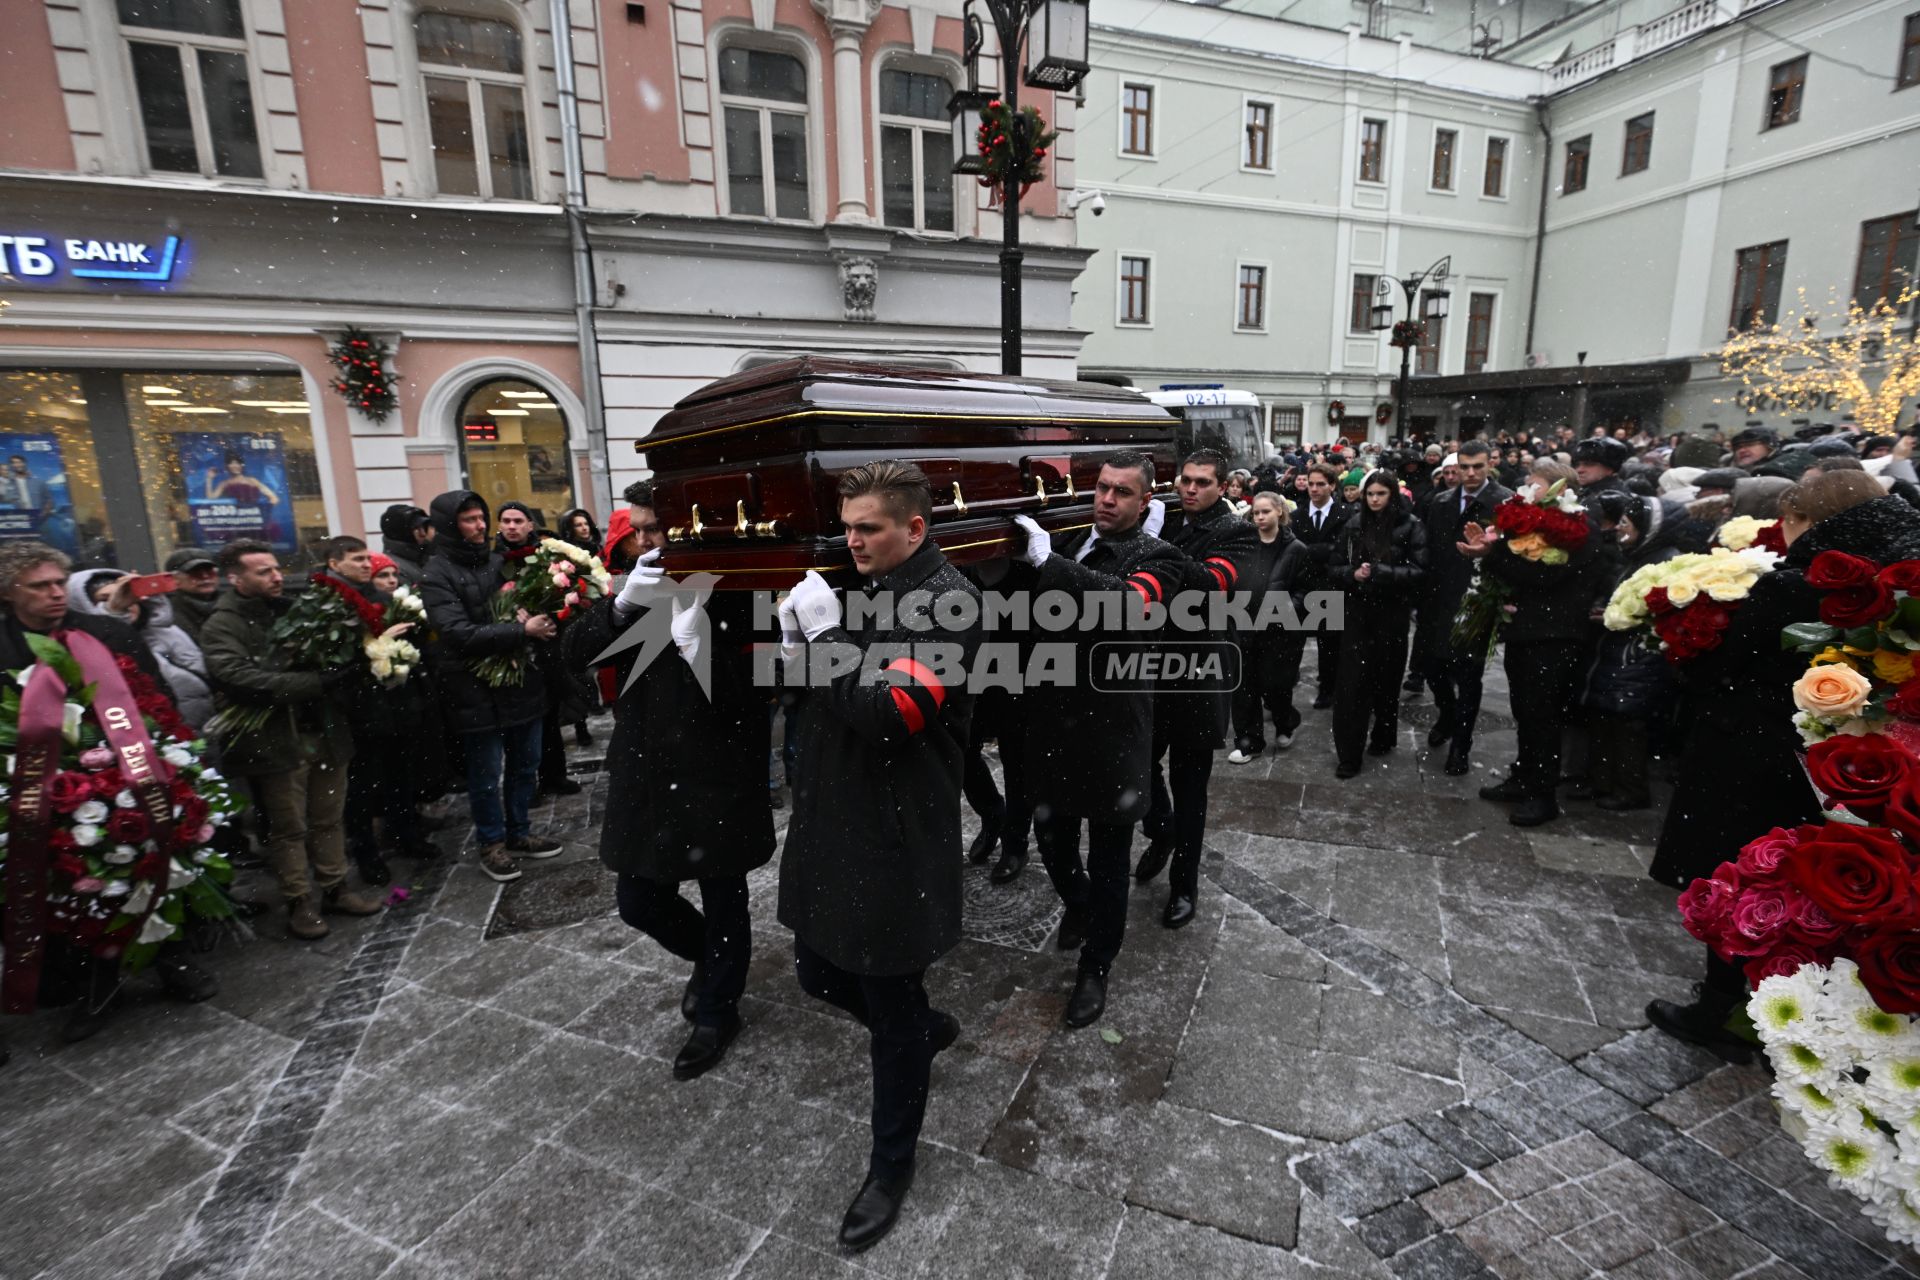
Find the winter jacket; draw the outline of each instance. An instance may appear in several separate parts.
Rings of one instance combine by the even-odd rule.
[[[1425,525],[1408,510],[1399,510],[1389,536],[1389,553],[1385,559],[1374,558],[1365,548],[1361,535],[1367,513],[1364,508],[1354,511],[1342,527],[1334,543],[1329,567],[1331,583],[1346,593],[1348,611],[1359,610],[1362,615],[1384,613],[1405,620],[1421,590],[1427,570],[1428,552]],[[1372,563],[1369,577],[1363,582],[1354,576],[1361,563]]]
[[[174,613],[167,595],[159,595],[139,601],[135,618],[129,623],[152,652],[169,687],[182,718],[197,728],[207,723],[214,713],[213,696],[201,650],[187,632],[174,623]],[[88,598],[88,587],[99,578],[114,580],[127,575],[116,569],[94,569],[75,572],[68,581],[69,613],[108,617],[125,622]]]
[[[1672,664],[1655,648],[1646,643],[1645,633],[1637,629],[1629,631],[1603,631],[1588,672],[1582,702],[1588,708],[1601,713],[1647,719],[1668,709],[1677,696]],[[1657,499],[1649,499],[1648,529],[1614,575],[1608,593],[1639,568],[1673,559],[1679,552],[1672,539],[1673,523],[1667,518],[1670,513]],[[1681,504],[1673,503],[1672,509],[1681,510]]]
[[[283,598],[251,597],[228,587],[202,631],[207,670],[216,693],[229,702],[246,707],[268,706],[272,713],[260,729],[229,734],[223,741],[223,768],[232,775],[255,776],[283,773],[308,765],[345,766],[353,752],[346,714],[318,671],[288,669],[286,655],[270,638],[275,621],[291,604]]]
[[[672,646],[664,648],[631,685],[627,683],[637,650],[628,649],[607,666],[617,678],[616,721],[607,752],[608,787],[599,850],[602,862],[613,871],[662,882],[744,875],[770,861],[775,845],[767,776],[769,740],[768,690],[754,687],[751,649],[742,642],[751,623],[748,593],[720,593],[710,598],[710,698]],[[586,673],[600,654],[645,616],[638,612],[623,618],[608,597],[569,623],[561,642],[567,664]]]
[[[110,651],[133,659],[144,674],[154,681],[160,693],[172,698],[172,691],[154,655],[135,631],[125,623],[106,615],[76,613],[70,610],[54,633],[67,630],[81,631],[101,641]],[[0,604],[0,671],[17,672],[33,665],[36,660],[26,640],[26,631],[7,608]]]
[[[906,561],[873,584],[892,595],[898,613],[889,629],[866,617],[857,633],[835,625],[806,646],[810,658],[828,644],[896,654],[886,660],[899,674],[899,683],[874,682],[855,669],[801,693],[792,815],[780,867],[778,918],[809,948],[844,970],[861,975],[903,975],[923,970],[959,942],[962,910],[961,782],[968,749],[972,698],[958,680],[949,688],[924,667],[910,667],[900,659],[918,646],[944,646],[968,664],[981,640],[981,623],[958,629],[942,622],[935,603],[949,594],[978,598],[978,592],[928,538]],[[764,790],[765,738],[754,763]]]
[[[1529,560],[1512,552],[1504,540],[1496,541],[1483,560],[1483,572],[1513,588],[1515,611],[1503,627],[1502,638],[1508,644],[1548,641],[1571,641],[1584,644],[1594,639],[1591,611],[1604,583],[1608,581],[1618,555],[1617,544],[1608,547],[1609,537],[1589,518],[1589,536],[1581,549],[1573,553],[1566,564],[1554,565]]]
[[[1096,688],[1096,658],[1104,668],[1109,654],[1127,652],[1153,640],[1153,632],[1133,631],[1076,632],[1038,634],[1039,644],[1073,643],[1075,663],[1073,684],[1044,684],[1023,694],[1028,727],[1024,768],[1035,805],[1060,816],[1103,822],[1137,822],[1150,806],[1154,713],[1152,692]],[[1077,531],[1060,538],[1040,570],[1036,592],[1060,590],[1082,601],[1093,592],[1119,595],[1123,607],[1131,605],[1138,591],[1163,601],[1186,579],[1189,563],[1178,550],[1136,528],[1122,536],[1101,538],[1085,560],[1075,560],[1093,531]]]
[[[1248,567],[1259,544],[1258,532],[1222,499],[1206,510],[1190,515],[1179,509],[1169,513],[1159,538],[1183,554],[1186,561],[1178,590],[1227,594],[1250,588],[1254,578]],[[1230,692],[1220,691],[1166,692],[1155,697],[1155,742],[1212,750],[1225,746],[1231,711]],[[1173,632],[1171,638],[1181,643],[1230,640],[1224,632]]]
[[[395,504],[387,508],[380,518],[382,538],[381,551],[395,562],[395,568],[402,582],[417,587],[421,584],[430,546],[417,543],[413,535],[419,509],[408,504]]]
[[[212,595],[200,596],[184,591],[175,592],[168,598],[174,624],[187,634],[198,648],[201,629],[217,604],[218,590]]]
[[[429,654],[442,704],[455,730],[464,733],[497,732],[541,719],[545,706],[545,686],[528,634],[519,621],[496,621],[491,604],[505,580],[503,561],[488,545],[464,543],[457,529],[457,515],[462,506],[484,502],[472,491],[454,491],[436,496],[429,511],[436,532],[422,582],[422,596],[434,636]],[[523,683],[493,688],[471,671],[470,662],[481,657],[520,654]]]

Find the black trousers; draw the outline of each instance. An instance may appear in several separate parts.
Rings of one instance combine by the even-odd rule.
[[[1293,705],[1307,633],[1303,631],[1275,629],[1241,637],[1242,681],[1231,697],[1235,747],[1254,755],[1265,749],[1265,719],[1271,716],[1277,736],[1290,737],[1301,723],[1301,714]]]
[[[1370,612],[1363,615],[1349,606],[1348,621],[1360,625],[1346,634],[1335,692],[1333,731],[1338,762],[1344,767],[1357,768],[1367,743],[1391,743],[1397,731],[1401,681],[1408,650],[1408,619],[1406,613]]]
[[[1643,805],[1650,802],[1648,771],[1649,734],[1646,718],[1638,715],[1591,711],[1588,715],[1589,754],[1588,775],[1596,796],[1610,796],[1628,803]]]
[[[1346,632],[1322,628],[1314,634],[1318,661],[1316,680],[1316,701],[1331,699],[1334,695]]]
[[[795,939],[796,974],[800,985],[809,994],[846,1011],[869,1029],[873,1089],[869,1175],[896,1182],[913,1170],[915,1148],[925,1115],[936,1029],[941,1025],[928,1004],[923,970],[900,975],[858,975],[845,970],[810,949],[797,935]]]
[[[675,956],[699,964],[702,982],[696,996],[696,1024],[720,1025],[734,1014],[746,984],[752,946],[748,888],[745,876],[708,877],[698,881],[703,909],[697,909],[680,894],[676,883],[621,873],[616,884],[617,905],[623,921],[650,937]]]
[[[542,749],[537,784],[544,790],[566,780],[567,774],[565,746],[557,706],[549,702],[542,720]]]
[[[1209,748],[1178,743],[1157,745],[1151,780],[1151,809],[1142,822],[1143,833],[1151,840],[1174,839],[1174,850],[1169,871],[1169,882],[1172,893],[1197,897],[1198,877],[1206,827],[1208,788],[1215,753]]]
[[[348,770],[348,788],[343,822],[349,853],[359,856],[375,853],[379,846],[374,830],[374,819],[381,819],[388,844],[403,848],[414,837],[417,827],[416,799],[417,791],[414,744],[407,739],[376,737],[358,740]]]
[[[1119,954],[1124,938],[1129,894],[1132,823],[1120,822],[1088,822],[1088,853],[1083,865],[1079,849],[1081,818],[1049,817],[1035,824],[1042,861],[1055,888],[1070,914],[1085,924],[1085,940],[1079,960],[1081,969],[1106,974]]]
[[[1418,658],[1423,676],[1434,697],[1440,723],[1451,729],[1451,745],[1463,753],[1470,749],[1482,700],[1485,658],[1482,648],[1476,645],[1456,646],[1448,635],[1430,644]]]
[[[1562,734],[1566,716],[1566,708],[1581,671],[1584,644],[1571,640],[1507,641],[1505,666],[1516,723],[1518,750],[1511,776],[1528,797],[1553,797],[1560,777]]]
[[[1019,707],[1002,706],[997,716],[976,715],[963,770],[963,792],[969,806],[980,816],[984,827],[998,827],[1003,850],[1023,854],[1027,847],[1032,823],[1032,802],[1029,796],[1024,769],[1026,721]],[[1003,798],[982,753],[984,742],[997,737],[1006,792]]]

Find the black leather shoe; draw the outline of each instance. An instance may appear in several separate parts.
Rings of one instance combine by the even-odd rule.
[[[984,823],[981,831],[974,839],[969,849],[968,858],[971,863],[982,863],[988,859],[999,842],[998,827],[1000,822],[996,820]]]
[[[1448,752],[1443,768],[1444,773],[1451,776],[1465,776],[1470,770],[1468,749],[1455,745]]]
[[[1361,771],[1361,765],[1341,763],[1336,765],[1335,774],[1336,779],[1350,779],[1358,775]]]
[[[1058,927],[1056,948],[1063,951],[1078,950],[1085,942],[1087,923],[1070,908],[1063,916]]]
[[[938,1023],[932,1037],[932,1045],[935,1054],[943,1052],[957,1042],[961,1031],[960,1025],[956,1018],[943,1011],[935,1010],[931,1012]]]
[[[403,841],[395,851],[397,855],[411,858],[420,861],[433,861],[443,856],[444,851],[433,841],[425,836],[416,834]]]
[[[188,1003],[202,1002],[218,994],[220,988],[217,977],[194,964],[182,949],[169,945],[161,948],[155,958],[153,967],[160,977],[163,989],[171,998]]]
[[[1002,852],[989,875],[990,883],[997,885],[1008,884],[1019,877],[1028,861],[1028,854],[1025,848],[1018,849],[1002,848]]]
[[[1366,749],[1368,754],[1374,756],[1384,756],[1390,754],[1394,749],[1394,743],[1391,739],[1383,741],[1377,740],[1369,743]]]
[[[1558,787],[1558,794],[1574,800],[1592,800],[1596,793],[1590,780],[1584,777],[1562,778]]]
[[[869,1175],[846,1212],[839,1234],[839,1243],[844,1250],[857,1253],[866,1250],[883,1238],[895,1226],[904,1199],[914,1179],[910,1171],[903,1179],[891,1182]]]
[[[701,967],[697,962],[683,992],[680,1008],[683,1017],[689,1024],[695,1020],[697,1010],[698,994],[701,983]]]
[[[0,1037],[0,1067],[4,1067],[10,1059],[10,1048],[5,1039]]]
[[[354,861],[364,883],[369,886],[388,886],[391,882],[391,870],[383,855],[377,850],[359,852],[354,854]]]
[[[542,784],[539,789],[541,794],[547,796],[569,796],[579,794],[583,789],[580,783],[570,778],[564,778]]]
[[[1618,812],[1642,810],[1652,807],[1650,798],[1644,795],[1636,796],[1607,795],[1596,797],[1594,803],[1597,808],[1608,811]]]
[[[1167,864],[1174,849],[1172,838],[1154,839],[1137,861],[1133,871],[1133,878],[1138,883],[1145,884],[1156,878]]]
[[[1526,799],[1526,794],[1522,786],[1510,777],[1497,783],[1489,784],[1480,788],[1478,794],[1484,800],[1499,802],[1516,802]]]
[[[720,1063],[725,1055],[726,1050],[741,1028],[740,1020],[736,1014],[720,1025],[696,1025],[685,1044],[676,1056],[672,1069],[673,1078],[678,1081],[687,1081],[696,1078]]]
[[[1443,717],[1429,733],[1427,739],[1430,748],[1437,748],[1449,741],[1452,736],[1452,725]]]
[[[1176,930],[1184,927],[1193,920],[1196,913],[1194,898],[1183,894],[1173,894],[1168,900],[1162,916],[1163,927]]]
[[[1322,695],[1316,697],[1312,705],[1314,709],[1324,710],[1333,708],[1333,699],[1331,695]]]
[[[1542,825],[1559,817],[1561,812],[1556,801],[1551,796],[1528,797],[1519,802],[1509,814],[1509,823],[1519,827],[1532,827]]]
[[[1083,1028],[1098,1020],[1104,1011],[1107,982],[1106,975],[1090,970],[1081,970],[1064,1015],[1065,1025],[1071,1028]]]
[[[1651,1024],[1672,1037],[1704,1048],[1731,1063],[1746,1064],[1754,1057],[1754,1046],[1726,1029],[1724,1024],[1730,1010],[1715,1011],[1698,1002],[1686,1006],[1657,998],[1646,1006],[1646,1016]]]

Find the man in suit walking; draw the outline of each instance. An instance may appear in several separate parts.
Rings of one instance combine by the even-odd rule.
[[[1293,531],[1306,548],[1307,558],[1297,583],[1301,593],[1331,589],[1330,563],[1338,532],[1352,511],[1339,497],[1340,471],[1329,463],[1316,463],[1307,471],[1307,504],[1294,514]],[[1315,709],[1331,708],[1337,673],[1341,635],[1337,630],[1321,629],[1315,635],[1318,657]]]
[[[1457,549],[1468,523],[1490,527],[1496,507],[1514,495],[1491,477],[1492,451],[1484,440],[1467,440],[1458,447],[1456,466],[1460,482],[1452,488],[1436,490],[1425,506],[1429,563],[1416,638],[1416,666],[1433,692],[1438,718],[1428,737],[1431,748],[1449,744],[1444,770],[1455,777],[1466,774],[1480,704],[1486,654],[1478,645],[1456,645],[1453,640],[1454,618],[1472,579],[1474,562]]]

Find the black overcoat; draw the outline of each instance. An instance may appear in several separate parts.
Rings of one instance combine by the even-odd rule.
[[[770,690],[755,687],[748,631],[750,601],[744,593],[717,593],[708,602],[711,698],[701,690],[692,670],[669,643],[629,687],[626,682],[639,650],[627,649],[611,663],[621,688],[605,764],[609,777],[599,851],[602,862],[613,871],[665,882],[744,875],[770,861],[775,845],[768,780]],[[598,655],[644,616],[640,611],[622,618],[610,596],[571,620],[559,643],[572,671],[588,673]]]
[[[540,720],[545,710],[544,684],[531,641],[520,622],[494,620],[491,601],[506,580],[503,558],[486,545],[464,543],[459,536],[456,518],[461,507],[479,498],[471,491],[453,491],[436,497],[430,506],[435,552],[426,562],[421,590],[430,625],[431,647],[426,651],[452,728],[461,733],[494,732]],[[475,658],[518,653],[522,657],[523,683],[495,688],[475,675],[469,665]]]
[[[1151,692],[1094,688],[1094,662],[1112,650],[1101,646],[1152,643],[1153,633],[1137,630],[1077,631],[1037,634],[1038,645],[1072,644],[1074,651],[1074,685],[1051,683],[1029,689],[1024,696],[1028,721],[1025,762],[1036,818],[1052,815],[1104,822],[1137,822],[1149,811],[1153,749],[1153,696]],[[1084,562],[1074,559],[1093,532],[1077,531],[1058,540],[1039,574],[1038,591],[1063,591],[1083,601],[1093,593],[1119,594],[1124,608],[1133,605],[1136,589],[1162,602],[1186,579],[1189,562],[1174,547],[1135,528],[1122,536],[1103,536]]]
[[[1419,601],[1419,618],[1415,635],[1415,652],[1431,660],[1444,658],[1451,652],[1454,624],[1459,605],[1471,582],[1474,562],[1459,553],[1457,546],[1469,521],[1491,528],[1495,507],[1513,496],[1512,491],[1491,478],[1469,499],[1463,512],[1459,487],[1435,490],[1419,508],[1426,527],[1428,566]]]
[[[1222,499],[1205,511],[1189,515],[1182,510],[1170,511],[1160,538],[1177,549],[1186,559],[1180,590],[1213,593],[1252,592],[1257,585],[1252,569],[1260,544],[1257,530]],[[1231,711],[1231,693],[1225,691],[1166,693],[1155,697],[1156,757],[1159,743],[1214,751],[1225,746]],[[1172,638],[1184,642],[1209,640],[1224,642],[1231,638],[1225,631],[1201,633],[1173,632]]]
[[[963,628],[951,608],[943,624],[933,605],[952,593],[978,598],[979,592],[928,538],[906,562],[873,584],[902,606],[889,628],[867,620],[856,633],[837,625],[806,646],[810,665],[827,645],[857,646],[872,662],[894,663],[893,674],[878,682],[854,670],[801,694],[792,814],[781,864],[778,918],[812,950],[844,970],[861,975],[899,975],[922,971],[959,941],[962,907],[961,785],[970,731],[971,698],[960,680],[948,684],[895,658],[921,646],[942,646],[968,663],[982,638],[979,618]]]

